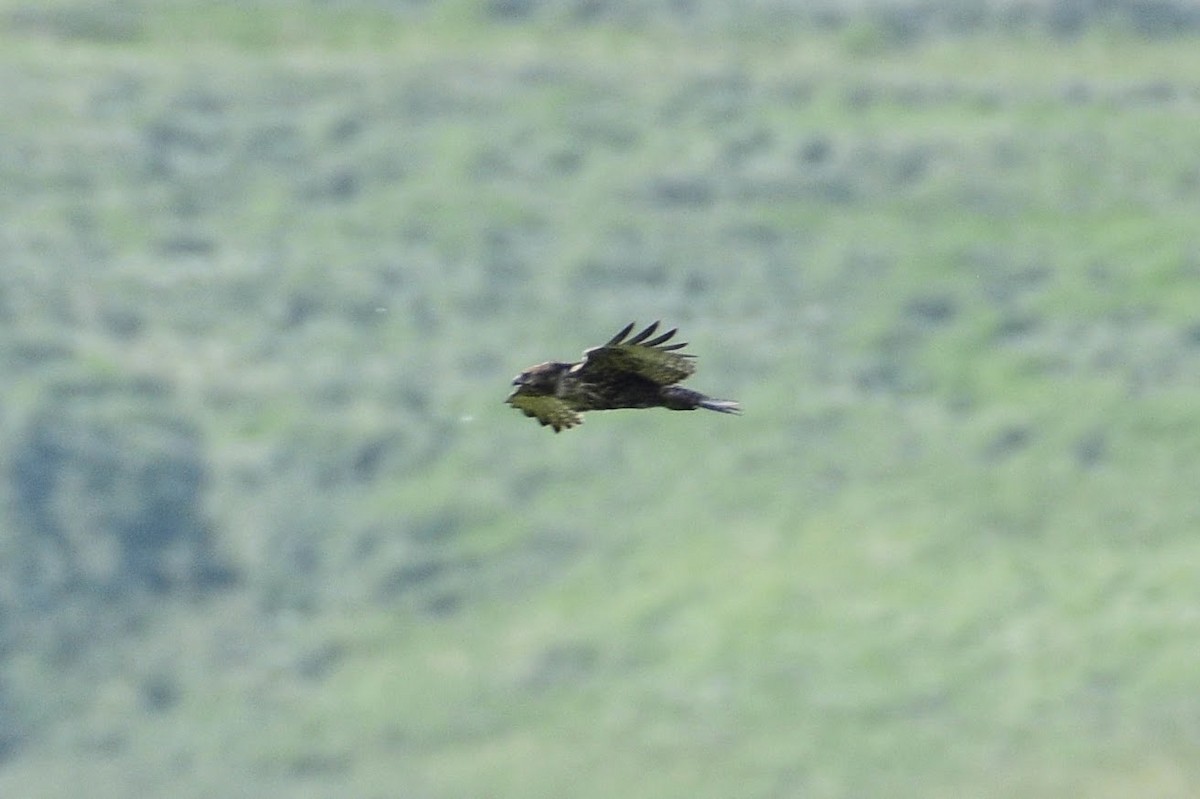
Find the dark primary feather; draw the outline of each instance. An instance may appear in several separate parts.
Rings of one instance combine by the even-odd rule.
[[[636,323],[635,322],[631,322],[604,345],[601,346],[611,346],[616,344],[623,340],[632,330]]]
[[[656,347],[664,351],[677,350],[687,346],[687,342],[679,343],[667,346],[659,346],[674,336],[678,329],[673,329],[650,341],[644,340],[656,330],[660,323],[656,321],[632,339],[624,343],[628,345],[642,344],[648,347]],[[623,340],[632,330],[637,323],[631,322],[603,346],[609,347],[621,344]],[[597,350],[603,348],[593,348]]]

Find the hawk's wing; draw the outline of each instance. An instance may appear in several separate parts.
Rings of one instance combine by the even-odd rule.
[[[629,340],[624,340],[635,327],[632,322],[604,345],[586,351],[583,360],[571,369],[571,373],[590,380],[623,373],[635,374],[661,385],[669,385],[683,380],[695,371],[694,356],[675,352],[685,347],[687,343],[664,344],[676,334],[675,328],[650,340],[660,322],[655,322]]]
[[[539,395],[524,393],[519,389],[507,398],[506,402],[523,412],[525,416],[537,418],[541,425],[553,427],[555,433],[583,423],[582,417],[568,406],[563,400],[551,395]]]

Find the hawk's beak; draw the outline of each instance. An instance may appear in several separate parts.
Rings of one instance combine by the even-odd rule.
[[[524,375],[519,375],[512,380],[512,386],[519,386],[524,384]]]

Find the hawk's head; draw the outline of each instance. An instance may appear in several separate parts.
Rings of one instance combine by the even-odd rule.
[[[520,393],[554,395],[558,386],[560,377],[571,368],[571,363],[547,362],[531,367],[524,371],[513,380],[512,385],[517,386]]]

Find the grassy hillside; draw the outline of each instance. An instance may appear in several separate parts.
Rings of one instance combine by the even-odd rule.
[[[5,512],[0,547],[0,793],[6,796],[553,797],[1184,797],[1200,782],[1200,537],[1200,151],[1198,22],[1187,4],[789,4],[584,2],[110,3],[0,1],[0,426]],[[744,403],[743,418],[647,411],[589,415],[583,428],[555,436],[501,404],[512,375],[534,361],[571,358],[631,320],[678,324],[700,358],[696,387]]]

